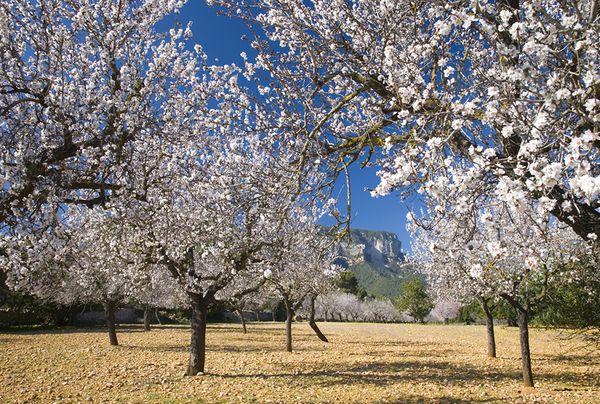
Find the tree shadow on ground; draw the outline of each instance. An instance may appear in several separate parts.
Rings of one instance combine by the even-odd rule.
[[[569,364],[569,366],[588,366],[597,362],[598,358],[597,356],[591,356],[585,353],[578,353],[574,354],[553,354],[555,355],[546,354],[534,355],[536,360],[550,363],[561,364]]]
[[[101,333],[107,333],[107,328],[100,326],[96,327],[75,328],[69,329],[55,329],[33,330],[24,330],[6,331],[2,334],[9,335],[58,335],[62,334]],[[143,327],[138,329],[133,327],[125,326],[117,326],[117,334],[122,333],[131,333],[144,332]]]
[[[249,324],[247,325],[248,333],[274,334],[280,335],[283,333],[282,324],[281,322],[279,325],[255,327]],[[232,325],[228,325],[224,326],[219,324],[220,325],[213,325],[209,324],[207,328],[209,332],[222,333],[241,332],[242,328],[241,323],[232,323]]]
[[[143,345],[136,345],[126,344],[124,345],[119,345],[120,349],[126,350],[139,351],[147,351],[157,353],[180,352],[185,353],[189,352],[189,345],[163,345],[157,346],[147,345],[149,346]]]
[[[484,382],[502,382],[518,384],[521,379],[521,371],[510,371],[478,367],[467,365],[456,365],[446,361],[438,360],[434,361],[399,361],[371,363],[345,367],[339,364],[337,370],[310,370],[302,372],[290,372],[284,369],[282,372],[232,375],[225,374],[217,376],[225,378],[253,378],[278,379],[291,378],[301,385],[307,381],[322,387],[330,387],[344,385],[366,384],[377,386],[383,386],[399,383],[432,383],[443,386],[448,385],[471,387],[479,385]],[[565,371],[556,372],[540,371],[533,376],[539,381],[554,383],[568,383],[573,385],[573,389],[592,388],[600,388],[600,379],[582,379],[581,374]],[[483,401],[494,400],[502,400],[506,398],[489,396]],[[461,397],[454,397],[449,399],[454,402]],[[322,364],[327,367],[327,362]]]
[[[460,398],[449,396],[443,396],[434,398],[425,396],[412,395],[408,396],[402,396],[390,401],[385,401],[394,404],[419,404],[423,403],[432,404],[464,404],[476,402],[489,402],[493,400],[495,402],[508,402],[514,400],[507,398],[493,397],[488,397],[479,399],[475,399],[471,398],[467,400]]]
[[[237,345],[233,344],[221,345],[207,345],[207,353],[214,352],[237,353],[262,353],[285,352],[285,347],[284,343],[279,345],[275,344],[266,344],[263,346],[244,346],[242,340],[242,344]],[[120,345],[121,349],[128,349],[141,351],[162,352],[189,352],[189,345],[137,345],[123,344],[125,345]],[[299,348],[295,349],[295,352],[318,352],[327,350],[327,349],[324,343],[322,346],[318,347],[313,346],[305,348]]]
[[[7,329],[0,331],[0,335],[22,335],[65,334],[88,333],[106,333],[107,331],[106,327],[102,325],[96,326],[79,326],[75,327],[71,326],[62,328],[62,327],[34,329]],[[124,333],[145,332],[142,324],[125,324],[121,325],[117,325],[117,333]],[[189,329],[190,325],[152,325],[151,330],[173,329]]]
[[[224,374],[219,376],[226,378],[234,377],[263,378],[284,378],[292,376],[298,376],[319,379],[317,382],[326,386],[332,385],[362,383],[378,385],[386,385],[391,383],[408,382],[467,383],[471,381],[513,379],[521,375],[514,372],[504,372],[467,366],[458,367],[450,362],[442,361],[392,361],[381,363],[368,363],[345,367],[339,364],[336,370],[310,370],[298,374],[286,372],[266,374],[266,373],[242,375],[230,375]]]

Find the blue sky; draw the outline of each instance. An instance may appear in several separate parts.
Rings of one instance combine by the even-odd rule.
[[[248,40],[241,39],[245,35],[250,37],[245,26],[241,21],[218,15],[216,9],[207,6],[203,0],[192,0],[184,7],[179,16],[172,19],[168,22],[169,28],[176,19],[184,25],[191,20],[195,41],[202,46],[211,63],[242,63],[241,52],[252,54]],[[405,251],[409,250],[409,237],[405,229],[406,206],[402,202],[397,194],[385,197],[373,198],[366,189],[375,187],[379,181],[376,175],[377,167],[361,169],[356,166],[351,168],[352,206],[352,227],[366,229],[391,231],[397,234]],[[340,209],[345,212],[345,204],[346,192],[341,183],[337,188],[339,189]]]

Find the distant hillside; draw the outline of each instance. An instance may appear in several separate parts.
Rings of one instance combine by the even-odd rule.
[[[338,264],[354,273],[360,284],[369,294],[376,296],[395,297],[400,294],[400,286],[405,279],[414,274],[413,269],[406,262],[401,250],[401,243],[395,234],[390,232],[356,229],[352,229],[350,235],[350,241],[344,240],[338,247],[338,253],[340,257],[337,261]]]

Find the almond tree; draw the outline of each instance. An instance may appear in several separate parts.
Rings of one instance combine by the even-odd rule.
[[[71,211],[69,217],[63,221],[60,227],[54,226],[53,231],[41,234],[36,232],[24,232],[14,237],[5,237],[6,256],[4,261],[9,269],[7,281],[11,288],[26,291],[43,299],[66,304],[78,303],[91,304],[100,304],[104,306],[110,345],[118,345],[115,316],[118,305],[136,303],[142,301],[157,306],[169,305],[181,295],[177,293],[178,287],[171,279],[164,279],[162,271],[155,267],[135,265],[136,259],[126,247],[130,242],[132,231],[125,223],[109,217],[100,209],[90,210],[83,208]]]
[[[292,128],[297,126],[297,117],[277,108],[293,98],[256,104],[237,84],[238,69],[233,66],[207,66],[200,46],[190,46],[190,26],[158,34],[156,26],[165,16],[178,11],[186,1],[88,0],[37,1],[11,0],[0,4],[0,123],[3,189],[0,195],[0,221],[11,226],[12,243],[31,238],[27,259],[54,241],[75,205],[101,206],[101,216],[128,228],[126,241],[115,234],[106,238],[109,249],[101,263],[90,262],[86,268],[112,260],[115,249],[127,251],[127,262],[136,268],[165,268],[187,294],[192,308],[192,336],[189,375],[204,372],[206,315],[209,305],[219,298],[253,291],[263,280],[259,252],[269,244],[299,194],[309,187],[314,162],[305,162],[297,152],[312,153],[312,143],[297,138]],[[53,262],[53,254],[39,255],[39,261]],[[70,245],[76,258],[83,252]]]
[[[292,323],[296,313],[308,299],[312,304],[312,297],[319,289],[323,281],[327,279],[331,282],[339,270],[333,263],[332,244],[329,239],[316,224],[319,216],[317,211],[303,209],[290,212],[269,250],[266,260],[270,264],[265,273],[267,280],[267,285],[284,303],[286,310],[286,350],[292,353]],[[309,323],[320,339],[326,342],[327,338],[322,333],[312,317]]]
[[[393,322],[397,321],[401,318],[401,314],[389,299],[369,299],[364,302],[364,317],[366,321],[379,322]]]
[[[437,319],[442,320],[447,325],[451,319],[455,319],[458,315],[460,311],[461,305],[458,301],[449,299],[447,298],[439,298],[435,301],[435,305],[430,314],[433,319]]]
[[[429,246],[429,252],[421,251],[426,258],[421,263],[427,274],[441,286],[456,288],[459,293],[472,293],[483,298],[499,297],[507,301],[517,312],[520,335],[523,381],[526,386],[534,386],[529,343],[529,322],[532,311],[543,299],[550,288],[572,275],[563,272],[564,263],[577,259],[583,249],[589,248],[570,228],[557,225],[548,219],[543,209],[534,202],[529,202],[529,209],[524,209],[528,202],[522,200],[517,210],[499,199],[487,199],[483,205],[480,200],[478,210],[459,210],[445,211],[441,221],[439,215],[420,219],[418,225],[424,229],[421,237]],[[433,210],[442,211],[441,205],[437,205]]]
[[[288,150],[285,140],[280,141],[274,148],[271,138],[244,122],[249,110],[234,83],[226,83],[232,96],[224,100],[214,111],[216,115],[207,114],[218,124],[211,125],[202,117],[198,118],[195,137],[185,144],[171,145],[168,152],[173,154],[160,162],[158,171],[164,177],[147,189],[147,201],[132,200],[130,205],[117,208],[117,214],[137,228],[140,233],[137,247],[140,261],[163,266],[180,284],[188,296],[192,311],[191,355],[187,374],[194,375],[205,372],[205,358],[206,315],[210,305],[219,300],[226,301],[256,291],[263,283],[267,256],[277,250],[281,227],[287,222],[289,213],[299,202],[297,196],[306,184],[309,173],[286,164],[293,159],[293,148]],[[261,118],[254,114],[251,121],[258,125]]]
[[[143,319],[145,331],[151,331],[151,317],[153,309],[159,323],[157,308],[171,309],[180,308],[187,308],[188,304],[187,297],[181,287],[171,275],[161,267],[152,268],[151,266],[146,266],[144,270],[133,279],[135,292],[134,303],[141,305],[144,309]]]
[[[307,115],[298,133],[320,145],[338,172],[350,162],[380,152],[380,183],[373,194],[382,195],[397,189],[408,191],[416,189],[434,196],[437,190],[430,178],[466,160],[462,176],[480,186],[471,188],[474,194],[456,203],[472,204],[478,195],[495,194],[509,205],[517,206],[522,199],[547,200],[540,205],[586,240],[595,241],[600,233],[599,197],[600,193],[598,120],[600,115],[600,22],[598,1],[522,0],[481,0],[475,1],[373,0],[355,1],[335,0],[210,0],[229,7],[234,14],[263,29],[252,44],[260,54],[249,65],[249,72],[259,79],[267,77],[269,90],[284,97],[295,93]]]
[[[337,292],[332,292],[320,296],[316,299],[318,316],[327,320],[329,314],[334,321],[336,314],[339,321],[344,321],[387,322],[392,322],[404,320],[402,316],[389,299],[367,299],[363,301],[355,295],[347,293]]]
[[[493,282],[485,283],[477,282],[472,276],[470,270],[470,263],[481,256],[482,252],[470,249],[457,254],[456,249],[460,249],[460,243],[469,241],[463,239],[471,234],[471,229],[457,224],[455,220],[445,218],[437,220],[434,226],[419,226],[414,216],[410,216],[408,228],[411,232],[413,253],[411,258],[417,270],[426,276],[430,289],[438,298],[457,300],[465,304],[471,302],[474,298],[478,301],[486,317],[487,349],[487,357],[496,357],[496,345],[494,327],[494,312],[499,299],[496,288]],[[469,252],[469,256],[464,255]]]
[[[137,158],[135,152],[141,143],[165,141],[187,131],[183,116],[199,107],[197,101],[208,88],[201,86],[198,74],[204,57],[199,46],[189,50],[190,29],[173,29],[166,33],[159,33],[156,26],[184,5],[184,0],[57,0],[7,0],[0,3],[0,154],[1,160],[0,223],[13,225],[16,220],[27,220],[50,226],[57,221],[56,212],[63,203],[91,206],[105,203],[113,197],[125,194],[143,196],[143,185],[131,180],[131,161]]]

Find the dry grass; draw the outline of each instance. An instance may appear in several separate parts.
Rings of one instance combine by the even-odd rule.
[[[121,347],[109,347],[104,330],[79,330],[0,334],[0,402],[166,402],[392,402],[458,402],[462,401],[523,402],[600,402],[600,355],[577,350],[573,341],[564,341],[554,332],[539,330],[531,331],[534,373],[538,387],[534,390],[522,389],[520,382],[520,359],[516,329],[498,327],[497,334],[499,359],[485,358],[485,328],[478,326],[392,325],[325,323],[322,328],[332,341],[328,344],[320,342],[305,323],[294,324],[296,353],[290,354],[282,351],[284,344],[283,325],[270,323],[251,324],[247,336],[241,333],[238,325],[214,325],[209,327],[208,340],[207,375],[184,378],[189,332],[185,327],[166,327],[145,333],[139,328],[121,328],[119,336]]]

